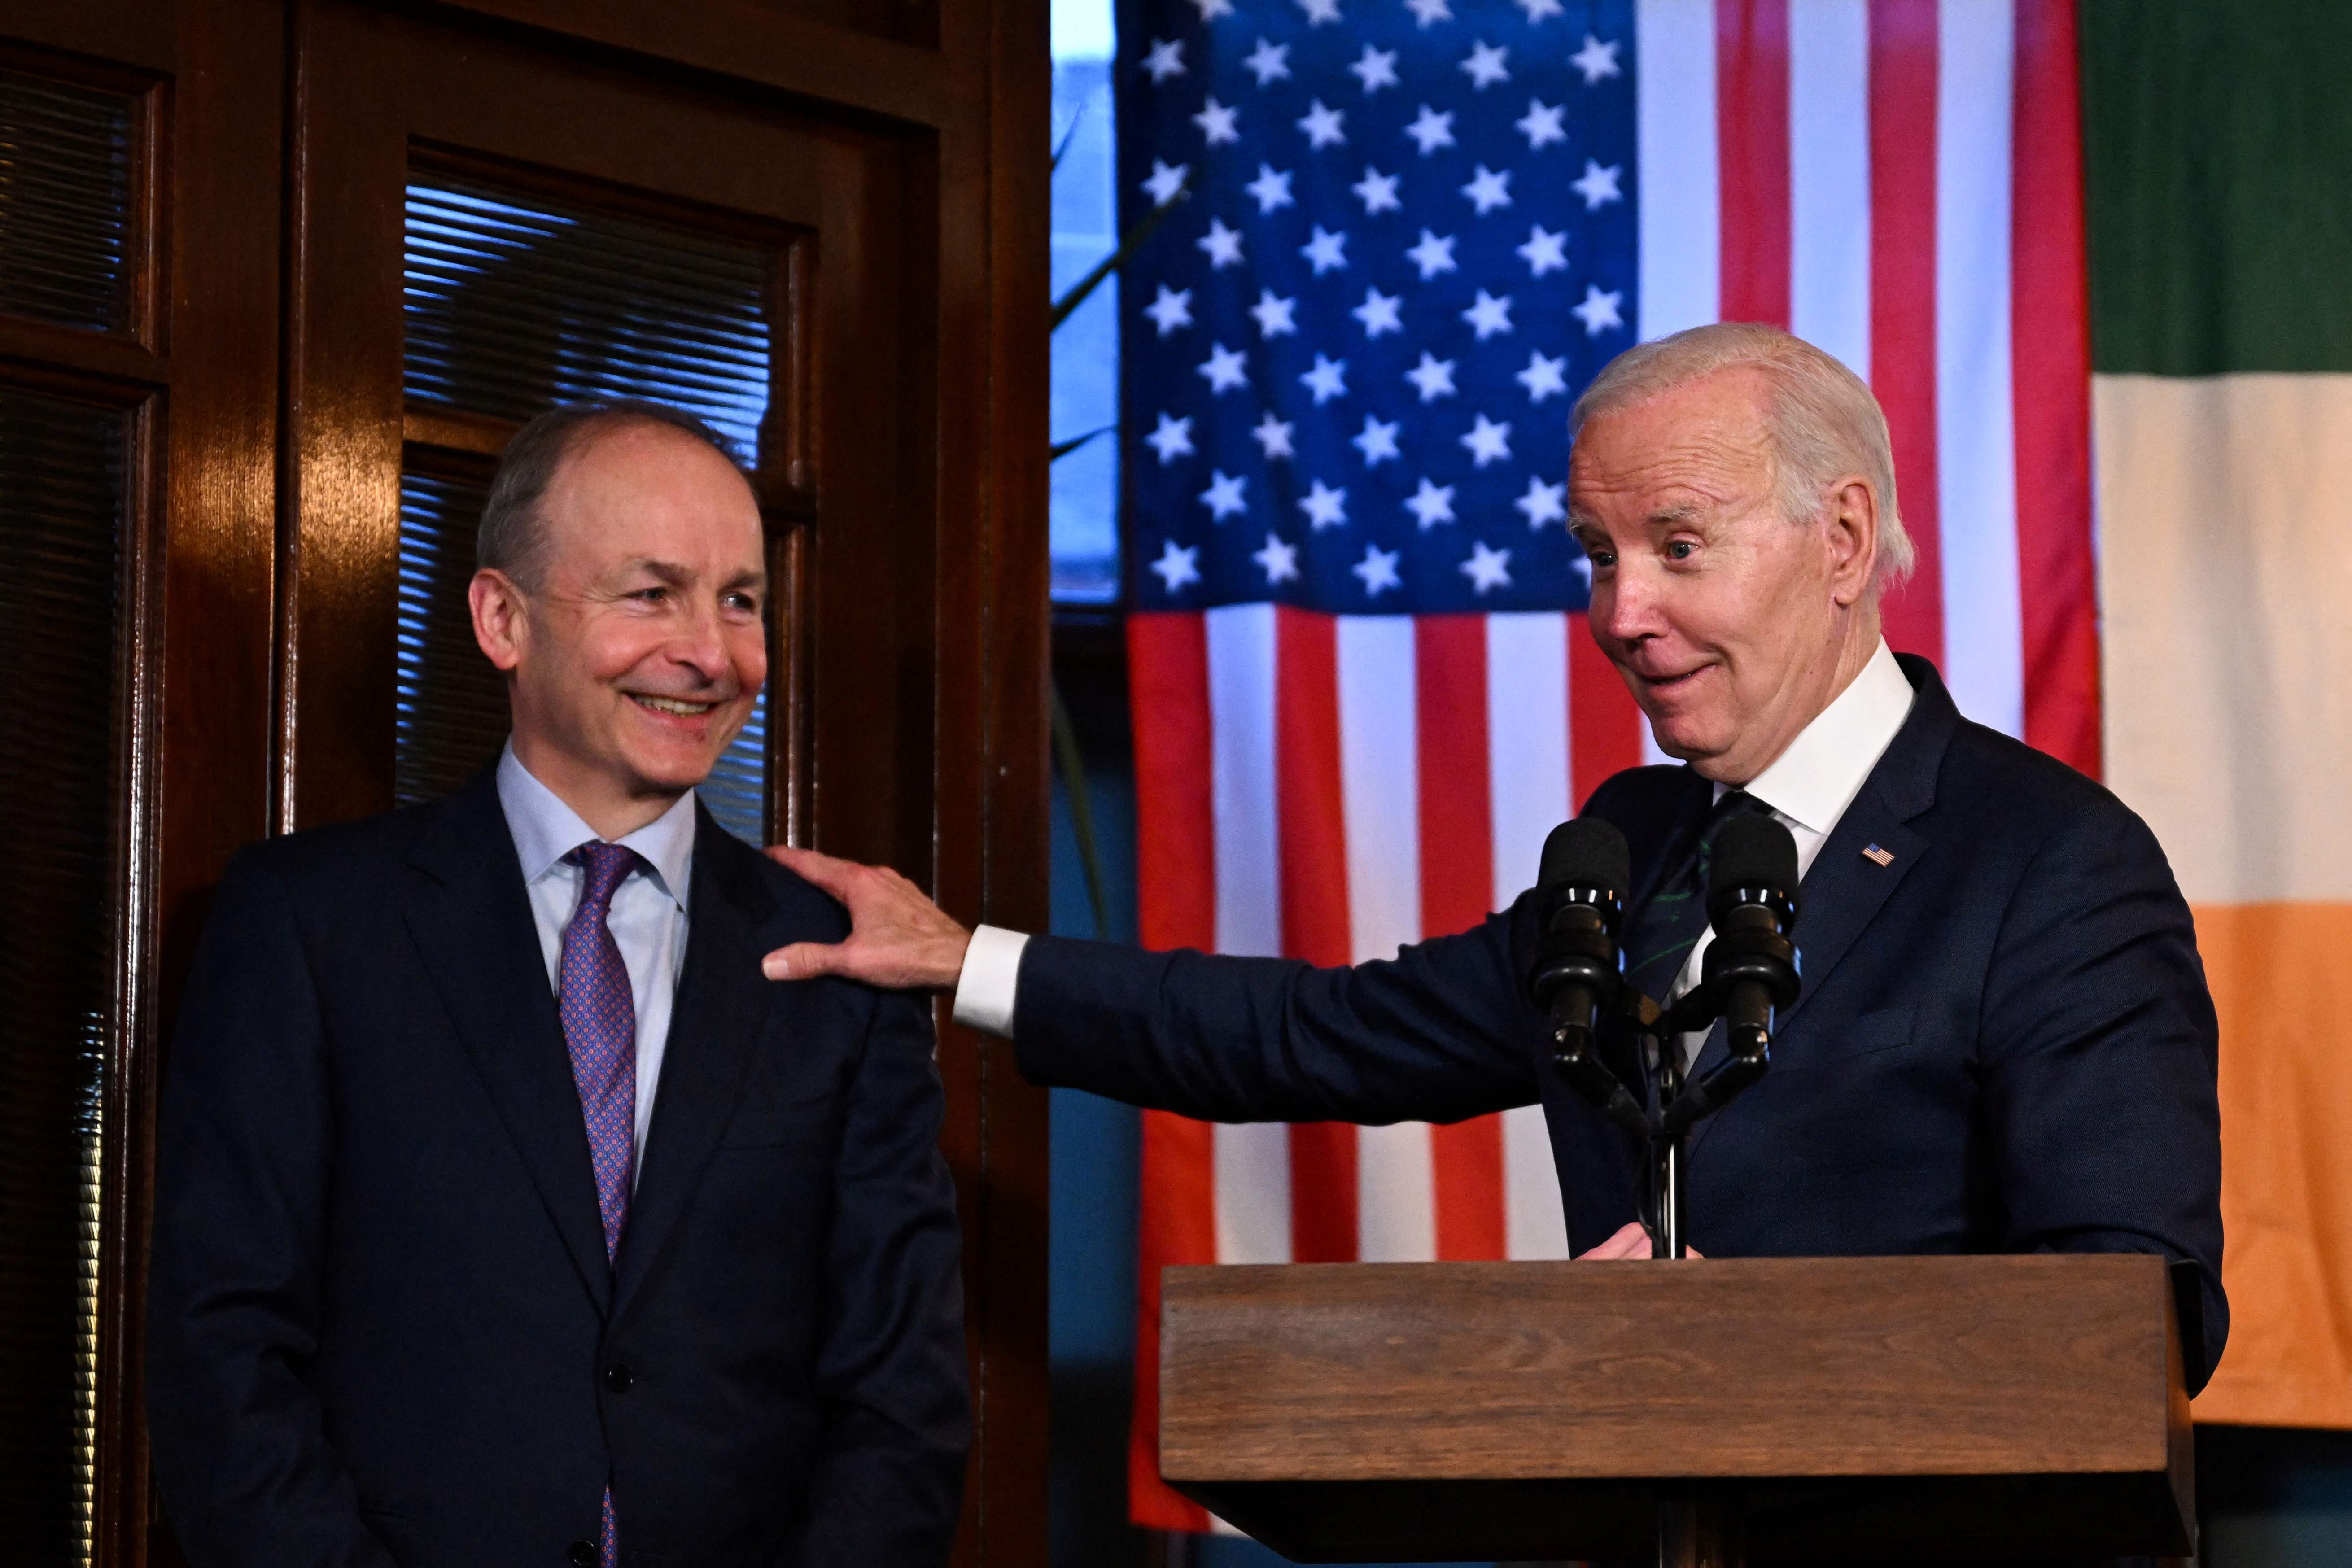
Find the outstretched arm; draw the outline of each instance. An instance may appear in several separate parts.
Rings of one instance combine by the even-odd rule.
[[[1031,939],[1019,963],[1017,1040],[1022,1068],[1035,1081],[1088,1089],[1133,1103],[1220,1121],[1452,1121],[1534,1100],[1534,1034],[1517,981],[1516,919],[1507,912],[1465,934],[1412,946],[1392,961],[1326,970],[1290,961],[1141,952],[1128,947],[1046,937]],[[973,937],[899,874],[803,850],[770,848],[771,857],[846,905],[853,933],[838,944],[799,943],[767,955],[762,967],[772,979],[835,974],[883,988],[947,990],[958,985]]]
[[[1040,955],[1041,1007],[1019,1050],[1031,1076],[1143,1103],[1233,1121],[1283,1118],[1444,1119],[1533,1100],[1532,1059],[1513,1043],[1521,1033],[1509,914],[1462,936],[1409,949],[1392,963],[1320,972],[1302,963],[1181,954],[1152,955],[1087,942],[1047,941]],[[768,855],[843,902],[852,914],[853,934],[839,944],[799,943],[767,954],[762,966],[772,979],[837,974],[884,987],[947,990],[957,986],[972,936],[898,872],[779,846]],[[1580,1258],[1597,1261],[1648,1259],[1651,1238],[1638,1223],[1629,1223]],[[1169,987],[1167,964],[1191,965],[1194,985]],[[1206,991],[1198,1006],[1171,1001],[1170,989]],[[1461,984],[1466,1000],[1445,997],[1447,976]],[[1391,1058],[1381,1039],[1397,1037],[1406,1048]]]

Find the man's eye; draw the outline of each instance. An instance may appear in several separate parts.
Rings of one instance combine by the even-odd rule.
[[[667,597],[667,591],[666,587],[656,586],[637,590],[630,596],[646,603],[659,603]]]
[[[1670,560],[1678,561],[1689,559],[1695,552],[1696,546],[1693,542],[1685,540],[1675,540],[1668,542],[1665,552]]]

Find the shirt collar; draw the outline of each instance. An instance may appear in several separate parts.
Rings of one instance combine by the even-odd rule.
[[[1884,637],[1868,662],[1845,689],[1745,789],[1781,816],[1813,832],[1826,836],[1841,817],[1902,727],[1916,695]],[[1717,785],[1718,799],[1726,787]]]
[[[499,761],[497,782],[499,797],[527,885],[537,881],[579,846],[600,837],[559,796],[520,763],[509,740]],[[684,910],[688,903],[696,826],[695,793],[688,789],[664,815],[616,842],[635,851],[651,868],[648,874]]]

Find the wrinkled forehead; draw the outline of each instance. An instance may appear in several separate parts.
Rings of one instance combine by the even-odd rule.
[[[1572,520],[1622,522],[1658,521],[1741,502],[1767,492],[1774,480],[1773,452],[1764,407],[1739,387],[1712,387],[1701,383],[1591,416],[1579,432],[1570,451],[1568,498]]]

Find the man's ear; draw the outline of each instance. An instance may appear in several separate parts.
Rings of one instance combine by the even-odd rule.
[[[1866,481],[1855,476],[1843,480],[1829,493],[1826,523],[1830,563],[1830,585],[1832,601],[1842,607],[1851,606],[1866,596],[1874,576],[1878,538],[1878,519],[1874,489]]]
[[[469,584],[468,595],[472,624],[478,646],[493,665],[503,673],[511,673],[520,663],[528,639],[528,606],[521,590],[503,571],[486,567],[476,574]]]

